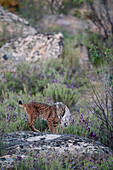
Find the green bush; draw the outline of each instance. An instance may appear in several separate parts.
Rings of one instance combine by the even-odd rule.
[[[24,18],[28,20],[29,22],[35,26],[36,26],[36,22],[38,22],[44,15],[45,14],[47,13],[48,9],[48,7],[45,7],[46,3],[46,1],[44,0],[39,1],[37,2],[38,1],[25,0],[21,0],[20,6],[21,5],[19,9],[18,10],[19,15],[20,15]]]
[[[108,57],[109,54],[110,59],[113,54],[113,50],[112,45],[113,41],[113,37],[111,34],[108,39],[104,39],[106,38],[102,36],[99,32],[95,33],[92,33],[87,30],[85,31],[89,34],[85,37],[84,42],[84,44],[87,46],[88,50],[88,54],[89,58],[92,63],[93,64],[97,66],[98,66],[106,62],[106,61],[109,62],[107,57]]]
[[[59,102],[57,101],[62,102],[65,104],[69,107],[70,107],[76,104],[77,103],[80,96],[80,94],[79,94],[77,89],[73,90],[73,89],[68,87],[64,84],[60,85],[62,84],[55,83],[57,84],[48,84],[46,88],[44,90],[44,95],[48,97],[51,97],[52,98],[54,102]]]
[[[43,73],[47,73],[47,75],[54,74],[55,76],[56,72],[61,73],[64,71],[64,67],[62,61],[62,59],[61,58],[57,59],[59,58],[56,59],[54,58],[49,60],[46,62],[43,72]]]
[[[18,65],[16,69],[16,72],[17,73],[13,74],[8,71],[5,72],[5,79],[3,80],[2,81],[0,85],[0,95],[2,95],[2,91],[4,91],[8,89],[12,89],[16,91],[17,92],[21,91],[21,89],[24,93],[28,93],[31,92],[33,94],[37,94],[35,93],[42,92],[43,90],[45,85],[47,84],[48,80],[45,74],[43,77],[41,71],[36,65],[31,65],[30,67],[28,63],[22,63]]]
[[[67,70],[69,73],[71,69],[74,74],[77,70],[78,70],[80,65],[79,66],[79,62],[80,56],[78,56],[77,52],[74,48],[75,44],[74,45],[74,41],[66,41],[65,43],[63,56],[64,58],[63,62],[62,60],[64,66]]]
[[[7,26],[8,28],[8,25],[3,23],[1,23],[1,27],[0,40],[0,48],[12,38],[12,37],[9,33],[8,30]],[[15,37],[13,37],[13,38],[14,38]]]

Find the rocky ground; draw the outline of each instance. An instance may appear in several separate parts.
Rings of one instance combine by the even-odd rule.
[[[84,33],[85,31],[83,30],[87,29],[94,32],[95,30],[96,32],[96,27],[92,22],[88,20],[84,20],[70,15],[46,15],[42,20],[37,26],[37,29],[40,30],[40,29],[44,31],[46,30],[50,31],[51,30],[56,30],[54,29],[58,30],[58,28],[62,30],[66,30],[69,34],[75,36],[77,32],[81,33],[80,32]]]
[[[69,154],[72,155],[78,159],[78,157],[80,161],[89,157],[95,160],[100,160],[103,158],[107,158],[111,152],[109,148],[105,146],[100,143],[90,139],[69,134],[52,134],[38,133],[29,131],[22,131],[18,132],[13,132],[8,134],[4,137],[4,141],[6,144],[5,151],[5,155],[2,157],[0,157],[0,163],[1,167],[7,169],[12,167],[13,168],[14,161],[14,157],[21,156],[22,158],[26,158],[29,152],[31,152],[35,154],[43,154],[47,156],[50,154],[57,155],[59,156],[63,154],[63,155],[68,156]]]
[[[0,24],[0,32],[2,35],[6,34],[5,37],[7,40],[10,36],[10,40],[0,48],[0,79],[3,79],[5,71],[8,71],[12,73],[15,73],[17,65],[24,61],[32,62],[35,62],[40,60],[41,59],[45,61],[46,59],[55,58],[61,57],[63,52],[63,47],[64,43],[63,36],[61,33],[55,34],[48,34],[38,33],[36,29],[35,28],[30,26],[29,22],[28,22],[24,19],[23,19],[16,15],[11,13],[5,9],[1,6],[0,7]]]

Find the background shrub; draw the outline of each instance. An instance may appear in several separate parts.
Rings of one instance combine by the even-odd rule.
[[[52,98],[54,102],[59,102],[57,101],[62,102],[65,104],[69,107],[71,107],[77,103],[80,96],[80,94],[79,94],[77,89],[73,90],[71,90],[73,89],[68,87],[64,84],[61,84],[63,85],[57,83],[53,84],[48,84],[46,88],[44,90],[44,95],[48,96],[46,97],[50,97]]]
[[[79,64],[80,56],[78,55],[77,50],[74,49],[75,43],[75,39],[74,41],[70,41],[68,39],[65,43],[63,56],[64,58],[63,63],[64,67],[68,70],[68,73],[71,69],[74,74],[77,70],[78,70],[80,65]]]

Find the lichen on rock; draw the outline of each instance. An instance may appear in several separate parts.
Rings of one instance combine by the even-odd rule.
[[[51,154],[52,154],[56,155],[60,157],[62,155],[68,156],[69,154],[75,157],[80,160],[84,160],[84,159],[89,157],[96,160],[101,160],[109,156],[110,152],[112,153],[112,151],[107,147],[100,143],[90,139],[69,134],[56,134],[38,133],[30,131],[21,131],[17,132],[13,132],[8,134],[4,137],[4,141],[6,144],[6,149],[4,157],[0,157],[0,161],[1,167],[4,167],[5,169],[15,166],[13,165],[14,161],[14,157],[16,157],[20,154],[22,158],[26,158],[29,153],[40,154],[45,153],[43,154],[47,156]]]

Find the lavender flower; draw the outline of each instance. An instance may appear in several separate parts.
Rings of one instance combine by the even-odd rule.
[[[75,163],[73,160],[72,164],[74,165]]]
[[[50,160],[48,160],[47,163],[47,165],[50,165]]]

